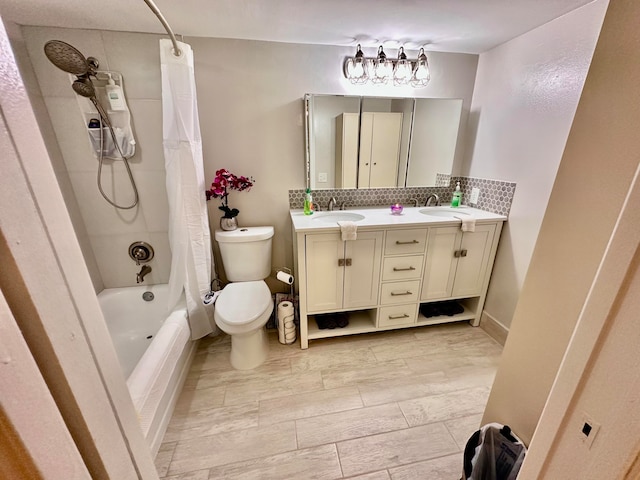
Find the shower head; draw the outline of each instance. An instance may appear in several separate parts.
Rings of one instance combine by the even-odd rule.
[[[93,64],[94,58],[91,63],[81,52],[71,45],[65,42],[58,40],[50,40],[45,44],[44,49],[45,54],[50,61],[58,68],[68,73],[79,76],[95,73],[97,66]]]
[[[75,93],[88,99],[92,102],[99,114],[102,120],[102,123],[111,128],[111,123],[107,113],[97,99],[95,89],[91,80],[87,77],[80,77],[73,82],[72,87]]]

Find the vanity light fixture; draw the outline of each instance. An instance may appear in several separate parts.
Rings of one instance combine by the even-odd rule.
[[[427,59],[424,48],[420,48],[418,58],[414,60],[408,59],[402,46],[398,49],[398,59],[389,59],[385,53],[382,46],[379,46],[377,56],[368,58],[364,56],[360,44],[358,44],[355,56],[346,58],[344,65],[344,76],[354,84],[365,84],[369,81],[375,84],[387,84],[391,79],[394,85],[399,86],[410,85],[417,88],[425,87],[429,83],[430,73]]]

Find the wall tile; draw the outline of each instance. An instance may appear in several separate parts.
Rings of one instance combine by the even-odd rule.
[[[162,231],[167,231],[169,224],[169,208],[166,187],[165,171],[138,171],[133,173],[136,184],[138,189],[140,204],[148,230],[151,232]]]
[[[147,229],[143,214],[139,205],[129,210],[121,210],[109,205],[99,192],[97,187],[96,173],[73,172],[69,174],[86,228],[89,235],[105,235],[129,232],[143,232]],[[129,178],[120,162],[105,164],[102,173],[102,188],[109,197],[123,204],[129,204],[132,200],[132,192]],[[116,169],[116,174],[111,173]]]
[[[150,100],[130,99],[127,91],[125,88],[125,94],[132,118],[132,124],[136,141],[136,152],[131,161],[134,171],[165,171],[164,160],[162,115],[162,105],[160,100]]]

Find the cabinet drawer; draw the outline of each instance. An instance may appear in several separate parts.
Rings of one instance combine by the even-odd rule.
[[[392,281],[410,279],[421,278],[423,269],[424,256],[420,255],[414,255],[412,256],[388,257],[384,259],[383,268],[383,281]]]
[[[383,305],[396,304],[412,302],[417,302],[419,297],[420,280],[413,280],[415,281],[395,282],[382,284],[381,297],[380,303]]]
[[[411,230],[389,230],[386,232],[385,255],[411,254],[416,253],[424,253],[426,245],[427,233],[427,229],[415,229]]]
[[[392,326],[414,324],[416,320],[417,304],[409,304],[405,305],[401,305],[385,307],[381,307],[379,310],[378,319],[378,327],[387,327]]]

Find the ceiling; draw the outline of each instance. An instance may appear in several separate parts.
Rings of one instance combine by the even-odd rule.
[[[588,3],[593,0],[320,0],[155,0],[158,6],[176,34],[195,36],[328,45],[354,45],[359,42],[364,47],[376,47],[379,43],[391,48],[404,44],[409,51],[424,45],[427,51],[481,53]],[[5,19],[23,25],[31,25],[158,33],[164,32],[160,22],[142,0],[110,0],[103,2],[87,0],[0,0],[0,14]]]

